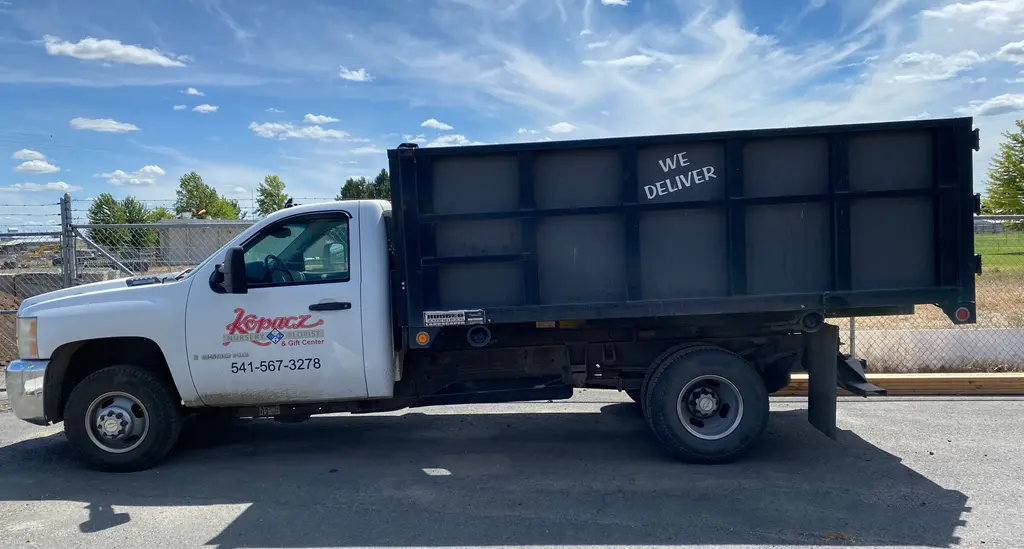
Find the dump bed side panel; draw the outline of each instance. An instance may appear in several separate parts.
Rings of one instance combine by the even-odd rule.
[[[971,158],[975,135],[969,118],[883,124],[437,149],[399,149],[390,151],[394,193],[411,326],[423,326],[422,312],[482,308],[492,323],[583,318],[800,310],[820,310],[836,314],[869,314],[880,308],[930,303],[969,307],[972,322],[974,294]]]

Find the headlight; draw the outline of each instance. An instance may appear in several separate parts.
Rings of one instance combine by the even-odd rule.
[[[17,345],[19,358],[24,359],[35,359],[39,358],[38,344],[37,339],[37,319],[34,317],[17,317]]]

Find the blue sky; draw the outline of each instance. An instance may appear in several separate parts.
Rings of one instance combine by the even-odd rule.
[[[294,197],[333,198],[346,176],[371,176],[386,164],[386,149],[411,139],[425,146],[614,136],[971,115],[982,130],[983,150],[974,156],[978,190],[1000,134],[1024,116],[1024,0],[983,0],[965,3],[924,0],[409,0],[103,0],[0,0],[0,146],[8,165],[0,189],[0,225],[25,228],[56,223],[56,207],[27,205],[54,203],[65,190],[84,202],[102,192],[140,197],[153,205],[170,204],[180,175],[194,169],[224,194],[241,199],[244,207],[264,174],[280,174]]]

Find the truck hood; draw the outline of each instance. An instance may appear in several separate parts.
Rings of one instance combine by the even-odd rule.
[[[162,283],[166,280],[173,280],[173,274],[169,273],[167,275],[153,276],[128,277],[105,281],[90,283],[40,294],[24,300],[19,307],[19,313],[31,307],[46,303],[62,301],[73,297],[112,292],[124,291],[136,287]]]

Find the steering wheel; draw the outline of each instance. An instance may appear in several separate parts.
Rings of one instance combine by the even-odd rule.
[[[294,278],[291,272],[280,258],[272,254],[267,254],[264,260],[265,266],[272,282],[293,282]],[[275,277],[275,272],[280,272],[287,275],[287,279]]]

